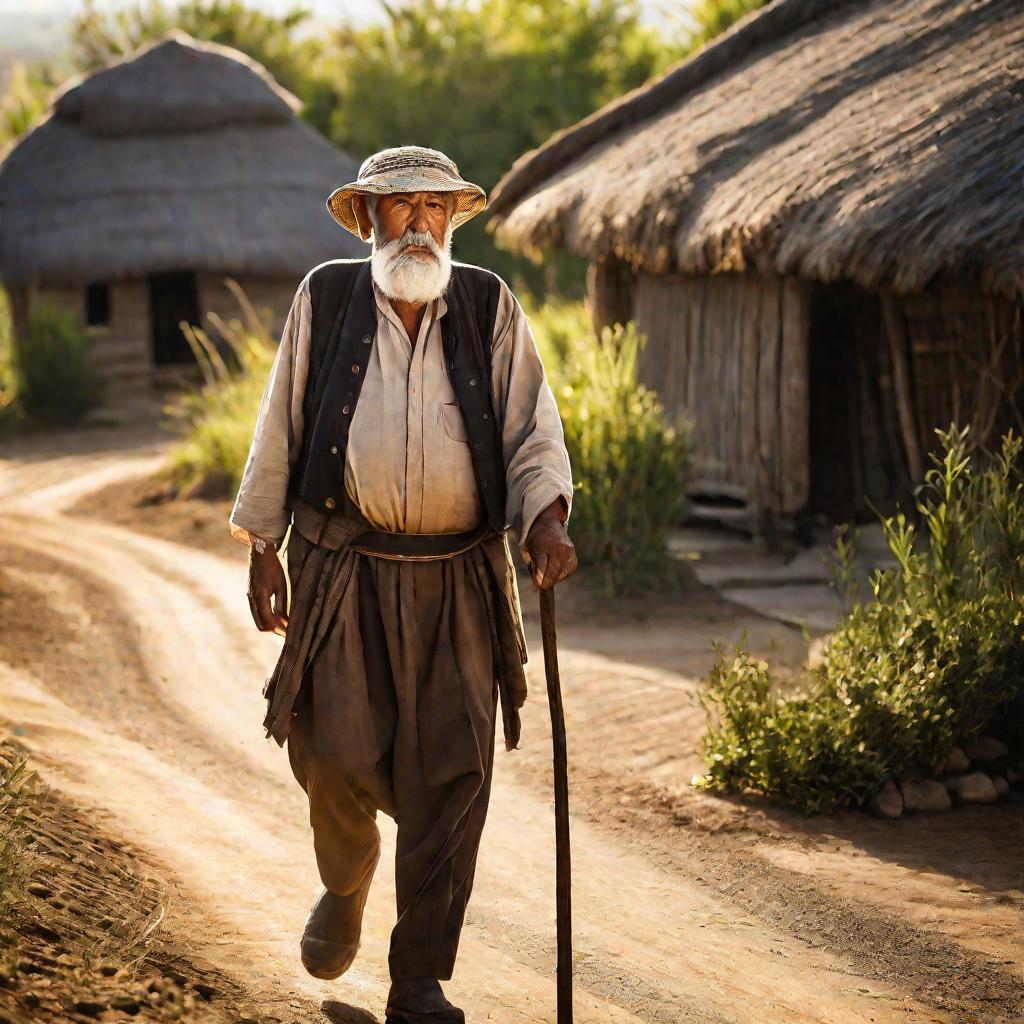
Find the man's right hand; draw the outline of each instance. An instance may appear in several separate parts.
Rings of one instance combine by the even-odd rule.
[[[285,637],[288,620],[287,611],[287,582],[283,566],[273,546],[268,544],[263,552],[259,553],[254,546],[250,551],[248,595],[251,614],[259,631],[272,631]]]

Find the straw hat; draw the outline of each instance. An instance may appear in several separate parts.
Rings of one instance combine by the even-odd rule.
[[[360,168],[357,180],[335,190],[327,199],[327,207],[333,218],[351,233],[360,235],[351,200],[356,193],[379,195],[401,192],[456,192],[456,207],[451,220],[451,228],[460,226],[485,208],[487,199],[485,191],[479,186],[463,179],[455,163],[439,151],[425,147],[402,146],[383,150],[367,158]]]

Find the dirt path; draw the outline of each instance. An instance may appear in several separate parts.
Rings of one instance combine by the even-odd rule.
[[[693,749],[702,721],[692,696],[709,659],[708,636],[738,637],[798,659],[796,635],[758,618],[733,616],[711,597],[631,622],[570,617],[561,631],[564,690],[572,761],[577,1022],[619,1022],[850,1022],[1006,1020],[1024,1012],[1020,964],[1022,811],[1019,805],[892,824],[846,815],[811,822],[696,795],[684,784],[698,765]],[[262,737],[262,686],[282,641],[255,632],[245,603],[245,562],[64,513],[81,495],[116,479],[153,470],[163,449],[159,438],[132,440],[112,432],[92,451],[50,458],[42,442],[32,458],[0,459],[0,722],[30,748],[47,781],[165,867],[174,895],[165,924],[285,1020],[379,1020],[387,990],[386,952],[394,911],[391,872],[382,866],[371,890],[360,958],[345,978],[327,984],[305,976],[297,959],[297,937],[318,890],[303,794],[290,775],[284,751]],[[520,1024],[554,1021],[553,821],[549,773],[550,745],[540,651],[529,592],[523,592],[530,614],[532,695],[524,714],[524,750],[498,753],[491,809],[456,972],[446,990],[472,1020]],[[394,825],[381,815],[385,866],[393,855]]]

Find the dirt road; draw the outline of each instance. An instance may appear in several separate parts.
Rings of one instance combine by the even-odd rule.
[[[1020,803],[886,824],[850,813],[810,822],[766,808],[744,808],[688,790],[702,717],[693,698],[709,660],[708,637],[737,637],[796,661],[800,639],[780,626],[734,612],[710,597],[628,621],[569,613],[560,635],[571,766],[577,1022],[591,1024],[997,1021],[1024,1015],[1021,956],[1023,814]],[[381,815],[385,851],[369,898],[361,955],[346,977],[326,984],[303,974],[296,941],[318,887],[303,794],[290,775],[285,752],[263,737],[261,687],[282,641],[254,630],[245,600],[245,559],[209,553],[65,512],[81,495],[118,478],[153,471],[166,442],[109,430],[98,437],[52,438],[0,452],[0,724],[30,748],[43,775],[105,829],[136,844],[164,869],[172,898],[164,927],[243,984],[283,1020],[322,1021],[324,1000],[334,1021],[379,1021],[387,989],[386,953],[393,916],[393,824]],[[456,973],[445,989],[473,1021],[534,1024],[554,1021],[554,867],[549,735],[539,637],[531,614],[531,697],[524,711],[524,749],[507,753],[499,746],[491,807]]]

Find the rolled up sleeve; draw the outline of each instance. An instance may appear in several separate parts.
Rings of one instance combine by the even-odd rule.
[[[287,530],[289,519],[287,500],[290,471],[301,450],[303,426],[303,398],[308,370],[311,316],[308,274],[295,293],[261,400],[252,440],[238,491],[229,520],[231,535],[248,545],[252,535],[261,536],[279,548]]]
[[[526,558],[525,540],[537,516],[561,496],[570,513],[573,489],[570,464],[556,402],[525,314],[508,287],[502,282],[492,347],[492,388],[502,421],[502,438],[507,490],[506,519],[517,538],[520,550]]]

